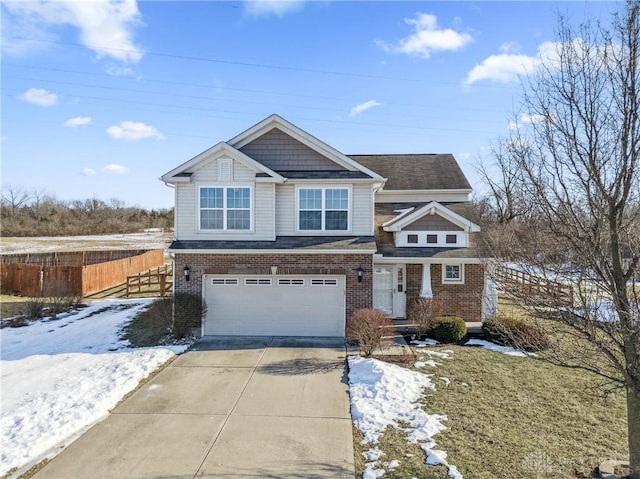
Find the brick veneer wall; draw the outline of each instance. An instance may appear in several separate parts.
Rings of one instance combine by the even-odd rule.
[[[358,308],[372,308],[372,276],[373,258],[371,254],[235,254],[185,254],[175,253],[175,291],[202,295],[202,275],[206,273],[231,274],[270,274],[271,266],[277,266],[280,274],[287,272],[298,274],[344,274],[346,278],[346,319]],[[362,282],[358,284],[356,270],[360,265],[365,271]],[[190,282],[186,281],[183,274],[184,265],[188,265],[190,269]]]
[[[482,321],[482,307],[484,283],[484,266],[480,264],[464,264],[464,284],[442,284],[442,264],[431,264],[431,285],[434,298],[442,302],[444,309],[443,313],[449,315],[458,315],[468,322]],[[411,306],[411,302],[418,298],[420,293],[422,280],[422,265],[416,264],[407,264],[407,307]]]

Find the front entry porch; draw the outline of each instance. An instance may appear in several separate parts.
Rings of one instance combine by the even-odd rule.
[[[373,272],[373,308],[380,310],[393,318],[406,318],[406,265],[402,264],[386,264],[384,265],[374,265]]]

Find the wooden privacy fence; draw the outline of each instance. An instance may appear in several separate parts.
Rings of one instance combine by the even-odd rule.
[[[144,273],[140,273],[133,275],[127,277],[125,297],[129,297],[132,293],[156,294],[165,295],[172,290],[172,265],[164,265],[164,266],[153,269]]]
[[[571,285],[551,280],[522,271],[506,267],[500,267],[495,270],[495,278],[499,287],[504,293],[516,298],[523,300],[525,303],[540,306],[564,306],[573,307],[574,303],[574,291]]]
[[[58,293],[63,292],[68,295],[83,296],[126,282],[128,276],[160,266],[164,264],[164,250],[124,250],[46,253],[32,254],[0,255],[0,285],[2,293],[26,296],[39,296],[47,293],[53,289]]]

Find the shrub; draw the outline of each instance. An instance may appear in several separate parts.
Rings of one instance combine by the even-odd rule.
[[[46,305],[44,299],[40,297],[35,297],[29,299],[23,303],[23,312],[24,316],[28,319],[36,319],[41,318],[44,314],[45,307]]]
[[[359,309],[352,314],[347,323],[347,339],[357,342],[363,354],[367,357],[371,356],[375,349],[380,346],[385,330],[393,328],[393,324],[390,318],[386,314],[381,311],[373,309]]]
[[[171,329],[172,336],[177,339],[182,339],[190,335],[196,329],[200,328],[202,323],[202,319],[206,312],[206,305],[199,295],[184,293],[176,293],[174,296],[174,308],[173,321]]]
[[[442,313],[442,307],[441,303],[433,299],[417,298],[410,306],[408,312],[408,320],[412,323],[416,325],[416,334],[420,337],[425,337],[435,325],[437,319]]]
[[[129,323],[125,327],[123,331],[123,339],[128,340],[133,347],[142,347],[153,346],[161,344],[165,341],[170,332],[172,320],[173,302],[172,298],[163,298],[153,302],[147,309],[139,314]]]
[[[57,279],[48,283],[41,294],[46,300],[48,307],[48,311],[54,319],[60,313],[68,310],[73,306],[78,304],[80,300],[62,280]]]
[[[183,339],[192,334],[193,330],[200,327],[202,318],[206,311],[206,307],[200,296],[192,294],[178,293],[174,297],[158,299],[152,303],[150,307],[134,318],[123,330],[123,338],[128,340],[133,347],[143,347],[163,344],[172,339]]]
[[[442,316],[436,319],[435,325],[434,325],[429,332],[429,336],[442,343],[453,343],[461,341],[467,335],[467,329],[465,321],[461,317],[455,316]]]
[[[499,344],[512,347],[530,352],[543,350],[549,348],[549,339],[545,330],[536,324],[530,323],[518,318],[503,316],[499,315],[484,322],[482,328],[485,335],[488,339]]]

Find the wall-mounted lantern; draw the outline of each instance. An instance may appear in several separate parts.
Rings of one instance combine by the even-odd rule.
[[[357,280],[359,283],[362,282],[365,270],[364,269],[362,266],[359,266],[356,270],[357,276]]]
[[[183,269],[183,271],[185,279],[187,282],[190,281],[190,269],[188,265],[185,265]]]

